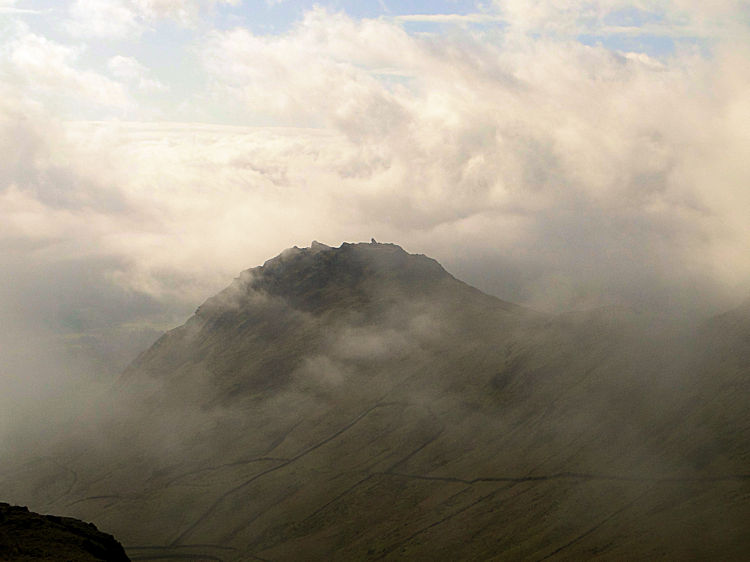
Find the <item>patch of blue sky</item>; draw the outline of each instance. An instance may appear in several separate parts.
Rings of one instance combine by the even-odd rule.
[[[215,25],[217,29],[230,29],[241,27],[255,34],[266,35],[283,33],[289,30],[296,22],[300,21],[307,10],[312,7],[311,3],[307,9],[303,9],[301,5],[308,2],[290,1],[272,2],[265,0],[246,0],[235,6],[223,6],[217,9]]]
[[[609,26],[632,27],[643,27],[650,24],[660,24],[665,22],[665,16],[660,13],[647,11],[633,7],[626,7],[609,13],[603,18],[603,23]]]
[[[613,51],[642,53],[655,58],[661,58],[673,55],[678,48],[686,46],[697,48],[705,55],[710,54],[710,41],[706,39],[697,37],[672,37],[664,35],[645,33],[641,34],[615,33],[605,34],[581,34],[576,39],[583,44],[593,46],[602,46]]]
[[[15,7],[26,11],[16,13],[0,14],[0,21],[4,18],[10,21],[22,21],[33,32],[42,35],[47,38],[58,41],[69,40],[70,36],[59,23],[66,16],[67,6],[61,4],[52,0],[40,0],[37,2],[18,2]]]
[[[236,6],[224,6],[219,9],[218,26],[225,29],[240,26],[259,34],[275,34],[285,32],[302,19],[306,13],[317,6],[333,13],[341,12],[354,19],[371,19],[383,17],[387,18],[405,15],[422,15],[453,14],[464,15],[477,12],[476,2],[449,0],[381,0],[377,1],[339,0],[314,1],[306,0],[247,0]],[[434,24],[430,29],[434,31]]]
[[[353,0],[339,0],[336,4],[348,5],[343,7],[344,11],[354,17],[366,17],[391,16],[418,14],[456,14],[463,15],[478,12],[476,2],[449,0],[381,0],[377,2],[364,2]]]
[[[643,53],[656,58],[670,56],[677,50],[685,46],[697,48],[705,55],[709,54],[711,41],[705,37],[691,36],[686,28],[682,26],[688,23],[672,17],[668,18],[663,12],[642,10],[634,7],[629,7],[614,11],[606,15],[602,22],[603,28],[577,37],[580,42],[590,45],[600,45],[616,51]]]
[[[446,18],[445,20],[423,18],[425,19],[402,19],[398,20],[407,32],[416,33],[426,33],[437,34],[448,33],[455,29],[457,26],[474,31],[499,31],[507,28],[507,23],[498,19],[462,19],[456,18],[451,20]]]
[[[18,0],[10,7],[4,9],[0,9],[1,14],[4,10],[8,13],[13,13],[23,15],[31,15],[43,13],[60,7],[60,2],[53,0]]]
[[[675,44],[673,39],[665,36],[653,36],[643,35],[633,36],[622,34],[583,34],[576,37],[580,43],[591,46],[601,46],[611,50],[629,52],[639,52],[647,54],[651,56],[664,56],[673,53],[675,49]]]

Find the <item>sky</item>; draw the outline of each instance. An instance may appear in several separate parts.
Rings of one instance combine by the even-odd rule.
[[[113,374],[163,330],[179,325],[204,301],[240,273],[292,246],[378,240],[433,257],[459,278],[501,298],[550,312],[614,305],[692,318],[722,311],[750,297],[750,8],[748,1],[648,0],[433,1],[151,0],[0,0],[0,376],[7,399],[53,392],[54,381],[81,370]]]

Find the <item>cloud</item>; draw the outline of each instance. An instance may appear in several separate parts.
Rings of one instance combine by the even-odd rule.
[[[202,14],[218,5],[238,5],[240,0],[74,0],[69,9],[68,31],[77,37],[93,37],[119,39],[143,33],[149,26],[159,20],[168,19],[176,21],[182,25],[190,27],[198,23]]]
[[[138,90],[145,91],[162,91],[168,88],[160,81],[150,77],[150,70],[132,57],[118,55],[109,59],[107,66],[111,73],[117,78],[123,81],[133,84]]]
[[[42,11],[23,8],[19,8],[15,7],[17,0],[0,0],[0,14],[38,14]]]
[[[162,18],[172,18],[186,25],[194,24],[202,10],[211,9],[220,5],[238,6],[242,0],[133,0],[132,3],[139,14],[146,19],[152,20]]]
[[[448,13],[444,14],[406,14],[395,16],[393,20],[401,22],[415,22],[438,23],[456,23],[460,24],[467,23],[479,23],[502,22],[503,18],[500,15],[483,13],[457,14]]]
[[[25,25],[17,24],[11,28],[6,41],[0,44],[0,69],[7,89],[12,89],[53,106],[86,107],[86,103],[76,103],[82,100],[102,108],[126,108],[129,104],[129,99],[120,84],[94,71],[81,69],[78,64],[80,49],[59,43],[32,32]]]
[[[643,53],[620,53],[556,38],[490,41],[482,34],[460,30],[448,37],[409,34],[394,21],[353,19],[317,9],[282,36],[255,35],[245,30],[215,31],[197,47],[211,79],[209,89],[192,100],[223,108],[239,125],[65,122],[57,118],[59,99],[77,95],[115,106],[130,103],[118,81],[75,68],[78,51],[22,29],[3,46],[4,93],[0,107],[0,147],[6,156],[0,175],[0,241],[6,274],[26,280],[39,270],[38,292],[58,295],[60,302],[76,303],[82,281],[62,274],[74,265],[91,276],[88,287],[104,287],[89,298],[88,309],[108,310],[111,323],[76,318],[68,307],[47,300],[34,321],[56,319],[55,330],[69,334],[113,333],[120,343],[127,338],[127,326],[165,326],[177,322],[241,270],[260,263],[284,248],[318,239],[330,244],[376,237],[437,258],[454,274],[501,297],[551,310],[615,302],[680,309],[714,309],[746,291],[750,277],[746,152],[748,128],[748,43],[720,43],[709,53],[689,49],[658,60]],[[120,55],[107,65],[115,78],[134,84],[150,77],[138,60]],[[5,299],[22,309],[35,301],[18,286]],[[107,307],[108,301],[122,304],[120,317]],[[252,126],[260,118],[274,121],[275,127]]]
[[[135,33],[140,33],[143,29],[142,22],[139,21],[138,14],[126,0],[76,0],[69,9],[70,19],[67,24],[68,29],[74,36],[95,37],[105,37],[122,38]]]
[[[744,248],[742,221],[735,217],[730,235],[726,219],[734,205],[719,205],[711,175],[721,174],[714,143],[726,134],[735,135],[737,121],[716,117],[743,100],[739,84],[716,87],[732,76],[742,76],[740,57],[720,48],[707,58],[692,50],[662,61],[641,53],[621,53],[553,38],[493,45],[470,33],[451,40],[409,35],[385,21],[357,21],[316,9],[284,37],[264,37],[237,30],[215,34],[205,51],[206,66],[214,75],[214,96],[232,103],[238,115],[272,114],[285,123],[303,122],[339,131],[357,153],[350,161],[342,155],[337,182],[342,208],[401,237],[412,237],[437,252],[460,236],[473,236],[480,246],[491,245],[539,278],[539,289],[522,296],[547,306],[569,306],[573,301],[594,302],[608,290],[614,298],[634,299],[653,291],[649,299],[685,304],[696,295],[689,288],[729,280],[722,255],[729,247]],[[739,175],[723,193],[729,200],[744,201]],[[579,5],[555,7],[586,16]],[[552,290],[560,285],[578,287],[572,292]],[[594,17],[602,19],[605,12],[599,4]],[[742,277],[748,273],[747,260],[742,260]],[[740,275],[730,275],[737,287]]]
[[[208,121],[221,114],[236,125],[65,120],[61,115],[91,118],[86,109],[97,105],[105,114],[139,110],[125,86],[148,89],[149,69],[137,59],[122,55],[106,58],[106,75],[86,68],[83,47],[62,44],[14,22],[0,41],[0,270],[0,376],[7,391],[0,401],[7,423],[45,390],[51,398],[75,395],[76,373],[113,374],[159,333],[181,323],[206,298],[224,287],[236,274],[293,245],[307,246],[313,238],[332,245],[375,237],[436,258],[458,277],[505,299],[552,311],[616,303],[682,314],[716,312],[747,295],[750,284],[750,233],[747,153],[750,137],[750,41],[741,28],[701,49],[685,46],[664,57],[583,45],[562,34],[489,34],[460,27],[449,35],[410,34],[395,20],[357,20],[316,8],[283,35],[264,35],[236,29],[212,31],[193,46],[208,73],[207,88],[189,98]],[[334,366],[395,349],[399,335],[357,333],[330,351]],[[121,4],[138,15],[122,28],[135,30],[173,12],[176,4]],[[43,416],[47,403],[27,416]],[[712,20],[725,21],[729,6]],[[327,363],[307,365],[314,373]]]
[[[6,7],[0,6],[0,14],[39,14],[43,12],[37,10],[23,9],[10,7]]]
[[[549,36],[570,37],[585,34],[592,34],[604,36],[624,34],[628,35],[651,34],[661,37],[704,38],[724,38],[747,32],[747,22],[737,16],[747,9],[743,0],[726,0],[714,3],[697,2],[693,0],[657,0],[636,3],[619,0],[570,0],[558,1],[546,0],[531,3],[520,0],[494,0],[493,6],[509,25],[513,32],[527,34],[541,34]]]

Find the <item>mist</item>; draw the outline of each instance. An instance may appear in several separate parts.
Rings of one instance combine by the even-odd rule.
[[[750,281],[750,167],[750,35],[743,1],[709,7],[690,2],[575,2],[434,4],[441,13],[410,14],[395,6],[372,13],[344,2],[292,8],[288,2],[190,1],[147,2],[69,1],[47,9],[19,0],[0,4],[0,456],[7,494],[42,507],[88,509],[87,497],[109,496],[148,497],[150,482],[215,487],[208,474],[289,461],[354,420],[364,442],[377,444],[378,471],[464,480],[494,476],[466,469],[491,466],[496,475],[588,471],[683,479],[705,469],[722,476],[740,474],[744,428],[732,435],[736,382]],[[297,307],[282,295],[230,302],[250,279],[238,275],[291,247],[363,241],[371,237],[435,259],[459,280],[525,310],[523,320],[505,321],[474,306],[471,318],[446,292],[446,302],[384,290],[379,313],[350,309],[337,321]],[[212,306],[257,312],[255,329],[211,338],[212,345],[240,345],[251,361],[215,365],[197,355],[191,365],[169,356],[157,374],[130,376],[156,340],[191,342],[205,327],[195,309],[233,281]],[[507,449],[524,452],[524,443],[549,443],[550,459],[537,449],[510,462],[493,449],[485,455],[463,442],[470,433],[481,443],[507,433]],[[153,521],[170,518],[174,537],[186,532],[181,515],[152,495]],[[142,456],[137,469],[109,466],[127,448]],[[730,404],[723,418],[696,398],[702,391]],[[60,475],[60,465],[75,466],[76,482],[63,475],[56,489],[34,486]],[[117,517],[99,505],[89,512],[116,526]],[[341,478],[365,477],[359,464]],[[695,414],[683,429],[677,421],[687,410]],[[656,438],[644,439],[643,428],[654,426]],[[372,406],[372,420],[354,405]],[[409,457],[416,440],[429,444]],[[206,357],[224,357],[206,344]],[[9,484],[28,468],[28,479]]]
[[[744,395],[735,378],[744,356],[734,349],[750,318],[742,309],[697,326],[663,316],[615,306],[560,314],[543,313],[490,297],[455,279],[432,259],[406,253],[395,245],[374,243],[292,249],[236,277],[229,286],[200,305],[185,324],[164,334],[119,376],[71,375],[62,386],[50,378],[51,388],[66,390],[50,400],[39,392],[37,406],[63,401],[64,406],[24,412],[29,423],[14,426],[5,442],[0,484],[9,500],[98,522],[107,532],[116,532],[131,555],[145,558],[190,552],[229,560],[248,555],[295,558],[297,541],[314,541],[307,547],[331,553],[331,544],[314,538],[320,533],[336,537],[354,527],[373,534],[366,546],[355,540],[335,552],[345,558],[367,547],[368,556],[388,556],[406,544],[422,548],[412,537],[433,531],[421,506],[430,501],[457,516],[469,509],[478,522],[509,513],[567,542],[556,521],[581,534],[603,515],[617,519],[616,532],[648,537],[635,549],[640,552],[660,544],[684,553],[714,553],[716,534],[732,538],[721,549],[737,544],[743,503],[722,504],[723,486],[740,486],[746,477],[742,455],[750,436],[734,419],[744,408]],[[690,540],[652,514],[668,511],[667,519],[682,522],[704,517],[720,505],[741,515],[711,521]],[[514,541],[503,547],[537,554],[553,550],[547,540],[537,543],[516,531]],[[382,535],[400,517],[404,530]],[[541,502],[546,517],[533,516],[536,502]],[[631,552],[628,541],[616,541],[616,549]],[[487,523],[474,528],[480,535],[493,526]],[[607,541],[609,530],[591,540]],[[483,552],[484,540],[470,546]],[[530,491],[529,498],[507,502]]]

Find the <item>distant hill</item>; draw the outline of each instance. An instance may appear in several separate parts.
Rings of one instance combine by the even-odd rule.
[[[0,474],[0,484],[28,503],[92,519],[119,535],[133,560],[198,557],[221,560],[389,560],[700,559],[742,560],[750,550],[750,425],[745,411],[750,398],[747,327],[742,310],[700,326],[676,326],[615,308],[550,317],[487,295],[454,278],[433,260],[390,244],[344,244],[336,249],[315,242],[310,248],[293,248],[239,276],[228,288],[206,301],[185,324],[167,333],[138,357],[121,376],[106,417],[57,446],[57,450]]]

